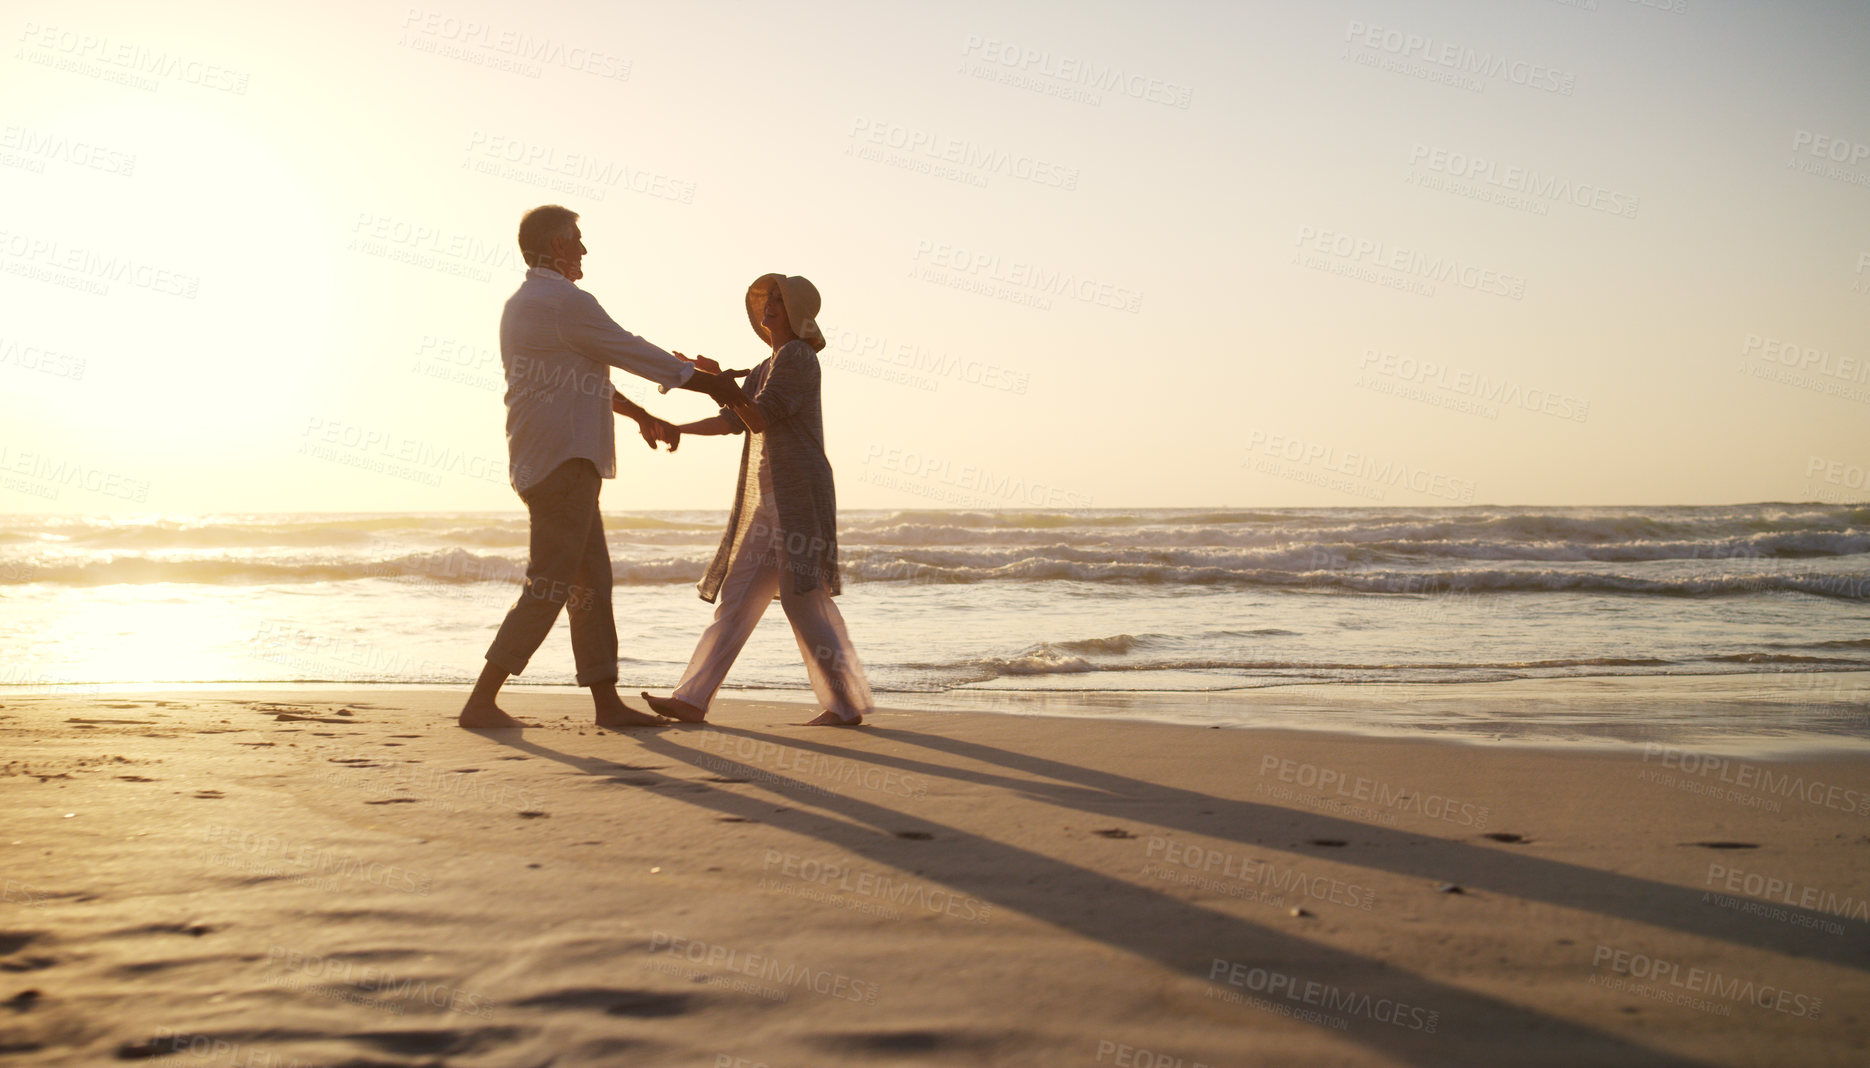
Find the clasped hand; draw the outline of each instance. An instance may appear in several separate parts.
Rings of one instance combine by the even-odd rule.
[[[680,429],[667,421],[646,413],[637,419],[639,433],[653,452],[659,442],[666,443],[671,454],[678,448],[681,436]]]

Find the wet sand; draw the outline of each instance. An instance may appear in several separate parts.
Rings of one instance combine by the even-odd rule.
[[[0,1055],[10,1063],[90,1065],[152,1056],[167,1064],[288,1065],[1143,1065],[1862,1064],[1870,1053],[1870,760],[1742,758],[1662,746],[1558,750],[1312,733],[965,713],[883,712],[863,731],[803,730],[804,706],[723,701],[709,726],[600,732],[581,697],[515,692],[504,703],[539,729],[472,733],[451,726],[459,692],[383,690],[0,695],[0,846],[6,847],[0,942]]]

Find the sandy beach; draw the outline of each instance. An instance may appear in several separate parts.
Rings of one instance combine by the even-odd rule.
[[[139,1059],[222,1065],[1137,1065],[1862,1064],[1866,1051],[1870,772],[1863,758],[1767,761],[1661,746],[1566,751],[1307,733],[963,713],[883,712],[863,731],[801,730],[804,707],[727,701],[709,726],[617,733],[595,730],[579,696],[517,693],[508,702],[543,725],[523,732],[465,732],[449,726],[457,692],[378,690],[9,695],[4,701],[5,921],[0,940],[0,1054],[17,1063],[75,1065]]]

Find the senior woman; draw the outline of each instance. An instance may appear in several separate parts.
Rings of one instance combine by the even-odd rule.
[[[871,691],[843,619],[832,599],[841,589],[837,555],[835,489],[823,437],[818,353],[826,344],[816,321],[821,301],[817,289],[804,277],[767,274],[754,281],[744,297],[749,321],[773,354],[747,374],[744,390],[768,425],[754,432],[731,410],[678,428],[687,435],[745,434],[736,495],[722,542],[698,589],[703,600],[717,603],[714,619],[702,636],[671,698],[641,694],[655,712],[685,722],[703,722],[715,694],[776,592],[794,632],[814,691],[824,711],[807,725],[856,726],[874,707]]]

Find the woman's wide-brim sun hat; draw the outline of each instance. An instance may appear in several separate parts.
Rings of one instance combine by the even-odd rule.
[[[776,291],[780,296],[793,334],[806,342],[816,351],[822,351],[827,343],[816,321],[821,305],[820,294],[814,285],[804,277],[769,273],[755,280],[747,290],[745,301],[748,318],[755,332],[770,345],[772,339],[761,324],[769,295]]]

